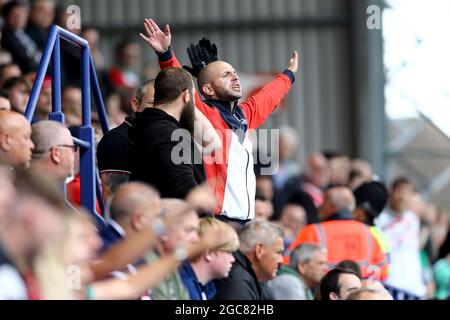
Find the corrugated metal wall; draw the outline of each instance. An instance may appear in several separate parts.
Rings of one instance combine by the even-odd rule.
[[[347,0],[95,0],[65,0],[59,2],[63,6],[74,4],[81,6],[81,23],[100,27],[102,38],[101,46],[108,61],[111,61],[113,44],[126,35],[135,36],[138,40],[138,34],[142,29],[142,21],[144,17],[153,17],[159,24],[168,23],[172,26],[173,48],[182,62],[188,62],[185,48],[191,43],[197,41],[203,36],[210,37],[219,47],[220,57],[234,65],[238,71],[253,72],[270,72],[283,70],[289,59],[292,50],[300,50],[301,64],[296,83],[288,98],[286,111],[276,113],[265,126],[275,128],[286,123],[295,127],[300,134],[300,149],[298,155],[301,160],[307,152],[325,149],[338,149],[352,154],[354,150],[352,133],[351,104],[351,74],[350,57],[351,47],[349,27],[349,4]],[[149,48],[145,48],[145,62],[156,62],[155,56]]]

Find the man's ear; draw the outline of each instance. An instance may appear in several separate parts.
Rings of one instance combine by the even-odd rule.
[[[5,134],[0,135],[0,146],[3,150],[8,151],[10,148],[11,143],[11,139],[10,137],[7,133],[3,133]]]
[[[131,215],[131,222],[132,226],[135,230],[139,231],[143,229],[142,214],[140,213],[135,213]]]
[[[132,109],[134,112],[138,112],[139,110],[139,102],[137,98],[135,97],[133,97],[131,101],[131,105]]]
[[[207,262],[211,262],[213,258],[211,251],[207,250],[204,254],[204,258]]]
[[[205,95],[209,96],[213,96],[215,93],[215,91],[210,83],[206,84],[205,83],[202,87],[202,91]]]
[[[297,270],[300,274],[304,274],[305,270],[305,265],[302,263],[298,263],[297,266]]]
[[[330,300],[340,300],[339,296],[334,292],[330,292],[329,295]]]
[[[59,164],[61,162],[59,149],[56,147],[52,147],[50,150],[50,155],[51,159],[54,163]]]
[[[187,89],[186,89],[183,94],[183,102],[186,103],[190,102],[192,98],[191,95],[190,91]]]
[[[260,243],[258,243],[255,247],[254,252],[255,250],[255,257],[258,259],[256,260],[261,260],[264,253],[264,248],[262,244]]]

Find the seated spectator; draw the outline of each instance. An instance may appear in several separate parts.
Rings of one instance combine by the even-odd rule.
[[[163,199],[162,205],[163,205],[162,217],[168,227],[164,235],[161,235],[155,250],[146,255],[145,260],[150,264],[160,259],[165,255],[172,253],[176,254],[179,244],[187,245],[199,242],[199,219],[196,212],[183,201],[178,199]],[[188,300],[189,296],[188,292],[182,282],[179,272],[175,271],[170,274],[151,291],[151,298],[154,300]],[[177,223],[172,222],[177,221]]]
[[[63,195],[54,180],[40,172],[29,172],[17,172],[15,183],[17,193],[11,195],[11,205],[4,213],[2,217],[2,229],[0,233],[0,299],[26,299],[35,300],[40,299],[41,295],[33,269],[33,262],[35,258],[51,240],[56,238],[59,234],[63,215],[64,201]]]
[[[82,126],[82,92],[80,88],[72,86],[68,86],[63,89],[61,99],[61,103],[62,111],[65,116],[65,122],[68,127],[73,126]]]
[[[302,244],[292,252],[289,265],[281,268],[275,279],[268,281],[267,286],[276,300],[314,300],[314,291],[320,283],[328,268],[326,253],[323,248],[312,244]]]
[[[321,300],[327,301],[332,300],[346,300],[351,293],[361,288],[361,281],[359,277],[352,270],[348,269],[340,269],[336,268],[328,272],[322,279],[320,285],[320,290]]]
[[[36,0],[32,1],[30,11],[29,18],[27,26],[25,30],[28,35],[34,42],[38,48],[42,51],[44,48],[47,37],[51,26],[54,22],[55,16],[55,4],[53,0]]]
[[[350,173],[351,169],[351,165],[350,158],[343,153],[339,152],[331,151],[324,151],[323,153],[327,160],[328,165],[330,173],[330,187],[337,186],[348,186]]]
[[[352,270],[361,280],[362,276],[362,273],[360,268],[358,264],[355,262],[351,260],[342,260],[336,267],[336,269],[347,269]]]
[[[226,223],[214,218],[208,217],[200,220],[200,237],[204,236],[209,231],[218,231],[222,230],[227,236],[227,240],[223,245],[218,247],[215,251],[206,251],[199,257],[195,259],[190,263],[186,262],[180,267],[180,274],[184,284],[188,291],[191,300],[212,300],[216,293],[216,289],[212,280],[217,279],[227,278],[231,269],[232,264],[235,260],[232,253],[239,249],[239,240],[236,231]]]
[[[375,179],[373,169],[369,162],[365,160],[361,159],[351,159],[351,169],[349,177],[349,186],[353,191],[360,185],[365,182],[369,182]]]
[[[7,91],[3,89],[0,88],[0,111],[4,110],[5,111],[10,111],[11,109],[11,104],[9,100],[9,96]]]
[[[278,191],[282,189],[288,179],[292,177],[296,174],[298,174],[299,168],[297,164],[292,160],[294,154],[297,148],[298,142],[298,135],[295,129],[289,126],[284,126],[280,128],[280,132],[278,148],[279,164],[279,168],[277,172],[273,177],[274,185],[274,189]]]
[[[347,298],[346,300],[393,300],[392,296],[391,296],[387,290],[383,289],[379,289],[361,288],[356,291],[352,292]]]
[[[12,77],[5,81],[3,88],[8,91],[9,98],[11,105],[11,109],[24,115],[30,95],[31,89],[27,81],[22,77]]]
[[[14,63],[10,62],[12,63],[8,63],[0,65],[0,87],[4,88],[3,87],[5,81],[11,78],[16,77],[21,77],[22,73],[18,65]]]
[[[267,221],[271,220],[271,218],[273,214],[273,206],[271,201],[263,195],[257,187],[255,197],[255,218],[258,219]]]
[[[52,95],[51,78],[47,75],[44,79],[42,86],[36,106],[34,117],[34,121],[44,120],[48,120],[49,115],[52,111]]]
[[[31,129],[30,125],[24,116],[19,113],[12,111],[0,111],[0,154],[5,162],[10,166],[17,169],[27,169],[30,164],[33,149],[35,146],[31,138]]]
[[[279,220],[283,206],[290,197],[285,195],[285,191],[284,189],[287,182],[291,179],[295,179],[295,177],[299,175],[300,167],[293,158],[295,152],[298,144],[298,135],[295,129],[285,124],[280,130],[279,140],[277,148],[279,164],[278,169],[272,177],[273,183],[273,196],[272,200],[274,208],[273,220]]]
[[[284,244],[286,248],[294,241],[296,237],[300,232],[307,224],[307,218],[305,210],[302,206],[295,202],[288,202],[284,207],[281,214],[279,221],[284,231]]]
[[[256,189],[258,190],[262,197],[263,197],[269,201],[273,201],[272,200],[274,194],[273,183],[271,176],[267,175],[262,175],[261,172],[262,168],[255,168],[256,178]]]
[[[130,95],[139,84],[140,79],[136,71],[137,64],[140,58],[141,50],[138,44],[133,40],[129,39],[125,39],[118,43],[114,52],[116,53],[116,65],[109,71],[110,80],[113,85],[120,92],[125,95]]]
[[[74,176],[74,172],[75,154],[79,147],[74,143],[69,130],[62,124],[56,121],[44,120],[33,124],[31,138],[35,146],[32,157],[32,167],[38,170],[41,170],[53,176],[59,181],[63,183],[65,182],[67,178]]]
[[[2,34],[1,43],[2,47],[10,52],[13,58],[13,61],[18,64],[23,74],[35,71],[37,69],[41,54],[34,41],[26,34],[24,30],[26,26],[28,15],[28,7],[25,2],[13,0],[9,2],[2,7],[2,14],[5,24],[2,30]]]
[[[81,33],[81,37],[85,39],[89,44],[90,51],[96,68],[96,72],[102,72],[106,69],[104,56],[100,50],[100,34],[98,30],[91,26],[84,26]]]
[[[102,252],[119,240],[136,233],[146,228],[150,227],[149,222],[161,211],[161,200],[157,192],[150,186],[137,182],[133,182],[122,185],[112,199],[110,207],[110,218],[108,222],[108,226],[104,229],[99,231],[103,242]]]
[[[300,190],[306,192],[311,198],[316,208],[318,208],[322,205],[324,198],[324,194],[325,188],[330,184],[330,173],[326,159],[322,153],[314,153],[309,155],[308,155],[304,172],[302,175],[289,179],[286,183],[285,188],[286,196],[289,198],[293,194]]]
[[[266,290],[261,283],[275,278],[278,270],[283,262],[282,255],[284,249],[283,244],[283,231],[279,226],[270,222],[257,220],[253,220],[242,228],[239,233],[240,247],[238,251],[234,253],[235,261],[229,275],[225,280],[216,280],[217,292],[215,300],[266,300],[272,298],[271,294]]]
[[[136,259],[137,252],[143,252],[154,246],[154,233],[149,229],[145,229],[141,232],[120,241],[98,258],[97,253],[101,243],[90,219],[83,211],[76,214],[65,215],[65,220],[62,224],[63,229],[58,238],[51,242],[44,254],[39,256],[35,266],[36,272],[40,287],[41,296],[47,299],[78,299],[99,300],[148,298],[147,292],[156,287],[168,277],[171,286],[172,274],[183,260],[197,257],[206,250],[215,250],[226,241],[223,233],[209,232],[196,243],[191,245],[181,242],[177,244],[177,251],[166,254],[153,263],[141,266],[136,269],[136,273],[127,273],[125,278],[96,278],[99,267],[104,271],[120,269],[127,263]],[[69,273],[74,270],[77,272],[72,283]],[[164,234],[164,228],[158,232],[158,234]]]

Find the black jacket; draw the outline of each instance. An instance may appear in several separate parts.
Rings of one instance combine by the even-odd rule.
[[[215,281],[217,292],[215,299],[218,300],[267,300],[269,297],[256,277],[256,275],[253,270],[250,260],[240,251],[234,252],[235,261],[229,274],[228,278]]]
[[[197,155],[196,159],[200,160],[194,171],[193,158],[195,152],[199,152],[196,148],[190,136],[186,130],[180,139],[173,141],[172,136],[175,130],[181,129],[177,120],[162,110],[154,108],[149,108],[140,113],[136,113],[132,127],[129,132],[133,147],[131,155],[132,169],[131,180],[139,180],[153,185],[160,192],[161,197],[184,198],[192,189],[205,180],[205,174],[201,162],[201,156]],[[172,152],[188,160],[178,164],[173,161],[172,156]],[[183,153],[190,150],[189,154]]]

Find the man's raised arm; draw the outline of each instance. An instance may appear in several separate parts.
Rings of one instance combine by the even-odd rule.
[[[144,26],[146,34],[140,33],[140,37],[153,49],[158,56],[160,67],[162,70],[170,67],[181,67],[181,65],[173,53],[170,48],[172,36],[170,31],[170,27],[167,23],[162,31],[154,21],[154,20],[146,18],[144,21]],[[214,128],[206,117],[202,113],[209,111],[209,107],[201,101],[200,97],[195,90],[195,127],[194,132],[198,133],[194,137],[197,142],[203,147],[202,152],[205,154],[209,154],[221,147],[221,141]]]
[[[295,80],[295,74],[298,69],[298,53],[294,51],[288,65],[287,69],[276,77],[276,79],[266,84],[255,94],[249,97],[247,100],[240,104],[241,107],[245,113],[250,129],[257,128],[263,124],[278,105],[290,89],[292,84]]]

